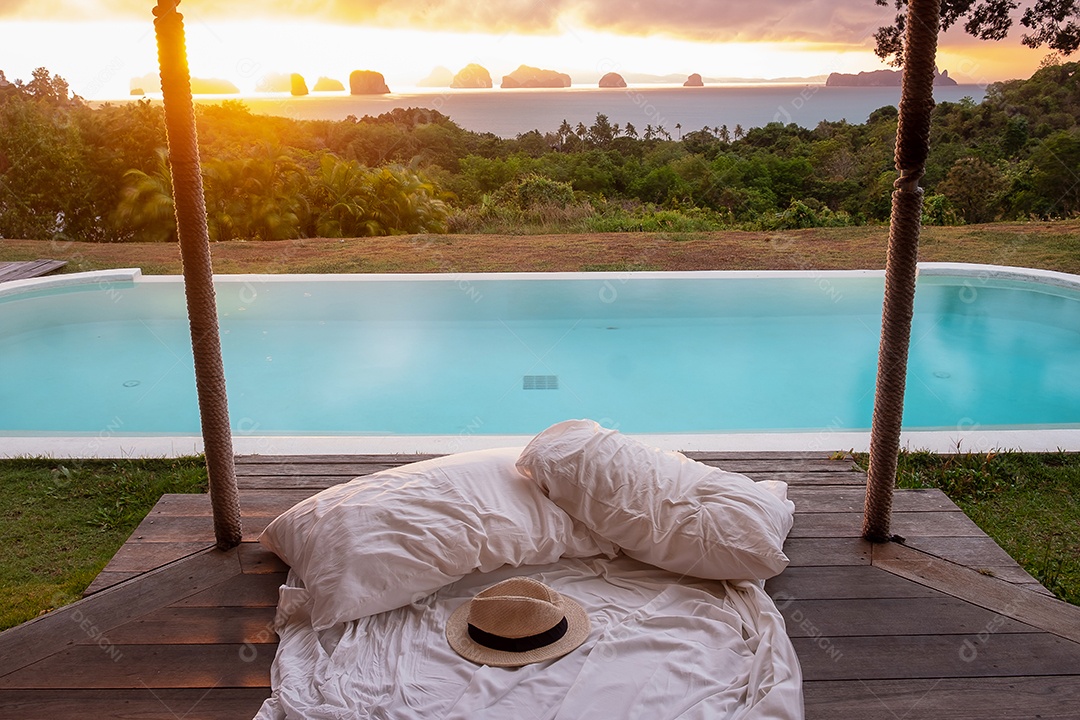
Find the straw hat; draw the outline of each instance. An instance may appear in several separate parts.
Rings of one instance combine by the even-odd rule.
[[[581,645],[591,631],[588,617],[579,603],[528,577],[515,577],[486,588],[454,611],[447,622],[446,635],[452,648],[467,659],[480,664],[498,667],[514,667],[561,657]]]

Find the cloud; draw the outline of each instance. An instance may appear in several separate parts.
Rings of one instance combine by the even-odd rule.
[[[495,33],[547,34],[559,32],[565,22],[595,30],[636,35],[662,34],[701,41],[797,40],[865,44],[873,30],[892,19],[892,9],[879,7],[871,0],[753,0],[511,0],[480,2],[467,0],[237,0],[227,3],[189,2],[179,5],[185,15],[204,19],[282,18],[374,26]],[[116,17],[149,19],[154,0],[47,0],[38,3],[27,0],[0,0],[0,16],[58,20],[84,20]]]

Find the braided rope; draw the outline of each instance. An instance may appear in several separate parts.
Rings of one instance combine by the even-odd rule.
[[[878,371],[870,441],[870,455],[862,537],[876,543],[890,540],[890,516],[898,461],[908,354],[915,288],[923,192],[918,183],[923,174],[928,151],[931,116],[934,107],[933,84],[941,0],[910,0],[908,11],[903,59],[904,73],[896,141],[895,160],[900,176],[894,183],[886,272]]]
[[[179,0],[160,0],[154,10],[162,88],[177,222],[193,351],[197,391],[217,546],[224,550],[239,545],[242,532],[224,373],[222,360],[198,146],[182,15],[175,10]]]

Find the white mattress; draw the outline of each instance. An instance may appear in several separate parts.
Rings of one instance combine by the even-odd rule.
[[[800,666],[778,610],[759,585],[751,581],[727,582],[683,578],[623,556],[615,558],[565,559],[554,565],[503,568],[489,573],[475,573],[405,607],[339,625],[319,634],[313,632],[304,607],[305,591],[290,584],[283,586],[279,614],[280,645],[272,667],[273,693],[256,716],[259,720],[289,718],[319,719],[370,718],[496,718],[513,720],[591,718],[641,719],[684,718],[740,718],[798,720],[804,717]],[[581,603],[589,614],[593,630],[582,647],[557,660],[512,669],[478,666],[458,656],[445,641],[445,622],[453,610],[488,585],[519,574],[538,579]]]

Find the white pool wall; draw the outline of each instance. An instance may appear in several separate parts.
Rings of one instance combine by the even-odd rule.
[[[433,436],[267,436],[234,433],[233,443],[236,454],[280,455],[449,453],[486,448],[525,445],[533,436],[468,434]],[[0,457],[115,458],[172,457],[202,453],[202,439],[198,436],[117,435],[106,431],[93,436],[0,436]],[[648,434],[634,435],[648,444],[665,449],[685,451],[823,453],[851,450],[864,453],[869,448],[869,431],[844,432],[824,428],[799,432],[774,432],[695,434]],[[1080,451],[1080,428],[984,428],[976,427],[951,430],[902,432],[900,445],[906,449],[945,453],[1008,450],[1035,452]],[[586,278],[617,283],[633,278],[659,278],[882,277],[884,270],[809,270],[805,271],[712,271],[672,272],[531,273],[393,274],[363,275],[365,281],[419,280],[468,282],[473,279],[553,280]],[[1080,292],[1080,276],[1060,272],[1025,268],[961,263],[919,263],[919,275],[970,278],[973,289],[998,281],[1023,281]],[[147,282],[178,282],[178,276],[143,276],[138,268],[68,274],[10,282],[0,285],[0,297],[27,292],[90,284],[107,288],[116,283]],[[231,281],[262,283],[284,281],[296,278],[288,275],[228,275]],[[335,275],[304,275],[304,279],[334,282],[355,280],[358,275],[341,274]]]

